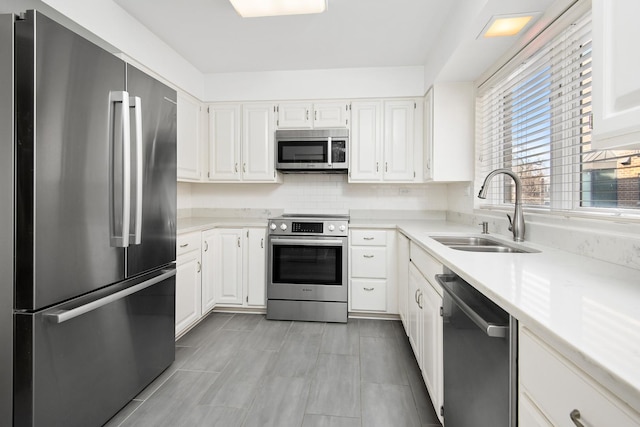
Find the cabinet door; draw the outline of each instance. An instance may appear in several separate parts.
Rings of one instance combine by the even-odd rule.
[[[420,312],[418,304],[419,299],[419,294],[421,290],[421,284],[424,279],[413,263],[409,263],[409,276],[408,317],[408,336],[419,366],[422,366],[422,333],[421,331],[422,325],[419,319]]]
[[[215,299],[217,304],[223,304],[242,305],[242,238],[243,230],[239,229],[216,229],[213,235],[213,255],[214,261],[212,274],[214,279]]]
[[[215,270],[214,245],[214,231],[207,231],[202,233],[202,270],[201,285],[202,313],[203,315],[207,313],[215,307],[215,278],[214,274]]]
[[[431,88],[425,96],[424,101],[423,127],[424,137],[424,147],[423,172],[424,180],[429,181],[434,180],[433,169],[433,88]]]
[[[442,306],[442,297],[427,280],[423,280],[420,293],[419,304],[422,314],[420,319],[422,323],[422,363],[421,368],[424,381],[432,401],[436,413],[440,415],[440,409],[443,403],[443,319],[440,314],[440,309]]]
[[[384,131],[383,156],[384,160],[383,171],[383,177],[385,181],[400,181],[409,182],[413,181],[415,176],[414,161],[415,128],[414,128],[416,104],[415,100],[400,100],[396,101],[385,101],[384,120]]]
[[[176,258],[176,302],[175,319],[176,327],[175,332],[177,337],[179,335],[200,318],[201,314],[201,298],[200,294],[201,278],[201,271],[200,250],[195,250],[183,254]]]
[[[640,65],[640,57],[637,53],[637,42],[640,38],[640,28],[637,24],[637,17],[640,13],[640,3],[636,0],[593,0],[592,7],[593,31],[593,48],[592,52],[593,68],[593,112],[594,116],[592,144],[594,148],[602,149],[619,147],[624,148],[640,148],[640,80],[637,76]]]
[[[245,181],[263,181],[274,182],[276,176],[274,166],[274,149],[274,113],[272,104],[243,104],[242,137],[242,179]]]
[[[349,182],[366,182],[379,181],[382,177],[381,169],[382,147],[382,104],[378,101],[363,101],[351,103],[351,113],[352,119],[350,141],[350,159]]]
[[[252,306],[262,307],[266,306],[266,252],[265,248],[266,244],[266,230],[263,228],[251,228],[246,231],[247,240],[244,263],[246,288],[246,292],[247,296],[246,301],[247,305]]]
[[[315,103],[313,106],[314,110],[313,117],[313,124],[314,128],[343,128],[348,126],[348,104],[345,102],[327,102],[325,103]]]
[[[409,264],[409,248],[410,246],[409,239],[401,233],[397,233],[398,239],[397,268],[398,298],[398,311],[406,333],[407,329],[407,316],[409,289],[409,278],[408,274]]]
[[[209,106],[209,170],[208,179],[211,181],[235,181],[240,180],[240,104],[229,104],[227,105],[213,105]]]
[[[177,96],[177,176],[178,180],[200,180],[202,172],[201,161],[202,152],[201,148],[200,131],[201,126],[200,122],[201,108],[200,103],[185,95],[178,93]]]
[[[277,125],[278,129],[297,128],[312,128],[313,122],[311,115],[312,107],[312,103],[285,103],[279,105],[277,109],[278,110]]]

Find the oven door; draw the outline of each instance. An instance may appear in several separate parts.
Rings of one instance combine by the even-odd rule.
[[[348,293],[347,288],[347,237],[295,236],[269,236],[268,253],[267,297],[271,300],[298,300],[346,302]]]

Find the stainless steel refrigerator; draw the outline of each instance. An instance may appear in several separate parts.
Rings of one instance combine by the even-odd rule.
[[[101,426],[174,361],[176,174],[176,92],[163,84],[40,13],[29,11],[20,16],[0,14],[0,333],[0,425],[31,426]]]

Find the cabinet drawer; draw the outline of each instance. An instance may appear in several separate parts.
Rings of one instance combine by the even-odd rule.
[[[376,278],[386,278],[387,274],[386,263],[387,265],[386,254],[386,247],[352,247],[351,252],[351,277]]]
[[[573,425],[569,414],[575,410],[579,410],[582,423],[587,426],[640,426],[638,415],[627,411],[623,403],[608,391],[594,381],[572,363],[535,337],[527,330],[523,328],[520,333],[519,348],[519,367],[520,391],[526,393],[544,415],[555,426]]]
[[[386,311],[386,281],[382,280],[353,279],[351,282],[351,310],[374,311]]]
[[[364,246],[386,246],[386,236],[387,234],[385,230],[351,230],[351,244],[355,246],[355,245]]]
[[[422,274],[434,287],[438,293],[442,296],[442,289],[435,279],[434,275],[443,273],[443,265],[421,248],[411,241],[410,250],[410,258]]]
[[[200,250],[201,244],[201,233],[199,232],[177,235],[177,242],[176,255],[179,256],[182,254],[195,250]]]

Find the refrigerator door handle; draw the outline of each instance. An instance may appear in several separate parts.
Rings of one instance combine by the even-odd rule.
[[[176,275],[176,269],[162,270],[162,274],[138,284],[114,293],[107,296],[83,305],[69,310],[56,310],[43,315],[51,322],[59,324],[75,318],[130,295],[133,294]]]
[[[109,106],[108,110],[109,134],[108,138],[109,150],[110,190],[109,195],[110,209],[110,242],[113,247],[128,247],[129,243],[130,213],[130,188],[131,184],[130,175],[131,170],[130,157],[131,156],[129,106],[129,94],[125,91],[110,91],[109,96]],[[121,104],[120,128],[116,130],[116,117],[115,113],[116,104]],[[119,148],[116,143],[117,132],[121,133],[122,143],[121,153],[117,152]],[[122,163],[122,176],[116,176],[119,158],[120,154]],[[119,192],[122,193],[119,198]]]
[[[130,106],[134,111],[134,125],[135,145],[133,148],[134,158],[131,165],[136,169],[132,174],[134,197],[134,209],[130,227],[132,228],[128,243],[137,245],[141,244],[142,224],[143,179],[143,152],[142,129],[142,109],[140,97],[129,97]]]

